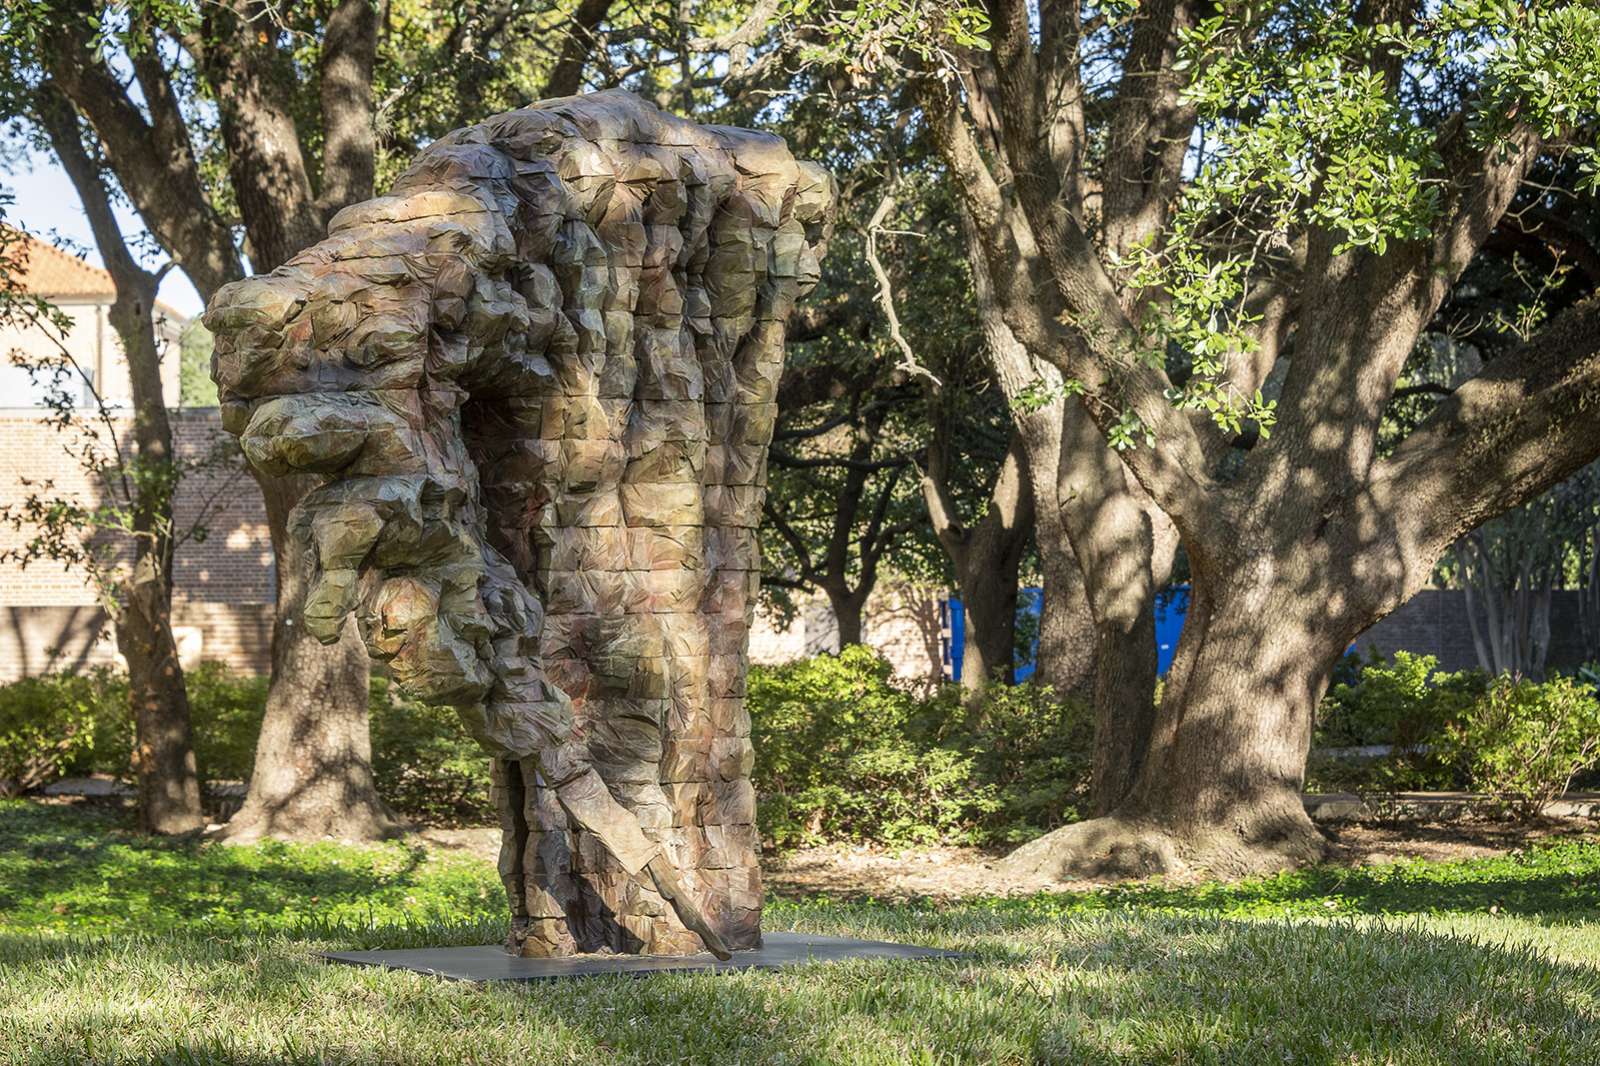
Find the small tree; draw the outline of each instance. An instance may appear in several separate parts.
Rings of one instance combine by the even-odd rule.
[[[50,422],[62,433],[63,448],[96,489],[91,499],[60,492],[51,480],[24,478],[22,501],[0,507],[0,518],[30,537],[4,556],[24,566],[48,559],[82,574],[108,617],[128,666],[140,826],[150,833],[179,833],[203,826],[197,769],[191,739],[189,706],[171,623],[173,557],[182,542],[203,538],[212,503],[227,489],[226,479],[184,527],[175,519],[173,494],[191,469],[225,460],[220,453],[189,461],[176,455],[160,378],[161,346],[156,333],[155,293],[166,268],[152,273],[139,265],[118,230],[103,172],[85,148],[72,108],[46,83],[36,93],[33,124],[54,151],[79,193],[116,292],[109,316],[128,366],[132,411],[115,411],[91,376],[76,362],[65,339],[75,323],[41,298],[22,291],[17,272],[23,261],[21,233],[7,230],[11,255],[0,256],[0,321],[50,339],[54,352],[34,359],[16,351],[11,358],[44,387]],[[79,393],[88,399],[80,411]]]

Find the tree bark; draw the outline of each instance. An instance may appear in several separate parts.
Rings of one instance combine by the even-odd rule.
[[[863,642],[863,613],[866,594],[870,589],[854,589],[829,584],[823,586],[836,622],[839,650]]]
[[[322,49],[319,92],[323,124],[322,179],[318,205],[326,219],[343,206],[373,197],[377,142],[373,122],[372,82],[380,14],[372,0],[342,0],[328,15]]]
[[[1098,637],[1088,594],[1089,583],[1077,562],[1059,491],[1065,400],[1056,396],[1034,410],[1025,402],[1029,389],[1058,387],[1061,379],[1054,368],[1033,358],[1007,326],[969,214],[962,213],[971,259],[975,292],[991,367],[1011,406],[1032,503],[1035,544],[1044,581],[1035,680],[1065,697],[1093,699]]]
[[[214,93],[218,106],[219,129],[226,153],[230,183],[246,233],[248,256],[256,273],[266,273],[323,237],[324,208],[339,205],[317,203],[293,113],[291,89],[295,75],[288,56],[280,54],[270,22],[264,27],[253,17],[247,0],[228,0],[203,8],[202,44],[194,44],[196,65]],[[341,150],[352,152],[355,145],[342,140]],[[345,105],[351,102],[347,92],[337,96]],[[333,175],[324,175],[325,186]]]
[[[172,627],[173,495],[176,481],[157,476],[136,487],[133,505],[135,534],[139,537],[117,629],[119,648],[128,662],[130,697],[135,724],[134,767],[137,779],[141,828],[148,833],[169,834],[192,831],[205,825],[192,737],[190,708]],[[169,467],[177,460],[163,394],[153,318],[156,278],[134,266],[141,278],[133,277],[127,267],[133,264],[131,257],[116,267],[102,244],[103,256],[116,281],[117,295],[108,316],[122,344],[129,371],[134,415],[134,444],[141,467]]]
[[[1021,410],[1015,416],[1036,510],[1036,538],[1047,581],[1045,596],[1050,645],[1041,631],[1041,666],[1058,692],[1091,696],[1095,710],[1092,806],[1097,813],[1110,810],[1130,786],[1143,760],[1153,720],[1157,661],[1154,630],[1154,599],[1169,577],[1177,542],[1176,530],[1131,477],[1082,411],[1056,396],[1035,411]],[[995,286],[970,215],[965,217],[977,297],[996,377],[1015,408],[1023,405],[1030,389],[1060,390],[1061,373],[1022,344],[1005,321],[1004,294]]]
[[[581,90],[583,70],[596,43],[595,32],[610,10],[613,0],[581,0],[569,19],[556,61],[550,72],[540,95],[546,99],[573,95]]]
[[[190,706],[171,625],[170,591],[161,588],[161,580],[147,560],[136,567],[127,588],[121,614],[115,628],[119,650],[127,662],[130,705],[136,733],[132,761],[136,782],[140,831],[157,834],[180,834],[204,827],[198,771],[192,741]]]
[[[77,115],[65,96],[48,83],[37,92],[38,117],[82,202],[116,292],[107,317],[118,338],[128,370],[133,416],[131,457],[136,469],[116,471],[115,478],[128,495],[104,502],[129,509],[134,542],[132,563],[113,613],[118,645],[128,664],[131,713],[135,728],[133,764],[137,782],[140,829],[149,833],[170,834],[193,831],[204,825],[197,768],[192,744],[190,709],[171,625],[172,565],[174,548],[173,505],[175,451],[160,377],[160,357],[153,316],[159,277],[140,267],[122,239],[102,176],[83,146]]]
[[[369,670],[367,653],[352,620],[337,644],[323,645],[309,634],[300,621],[309,567],[298,539],[288,535],[287,525],[292,507],[308,488],[311,479],[259,477],[271,529],[277,579],[277,600],[272,641],[272,678],[246,802],[222,830],[222,839],[243,844],[263,838],[373,840],[396,835],[403,827],[378,796],[372,773],[367,694]]]
[[[371,71],[376,23],[364,0],[344,0],[330,18],[321,92],[322,119],[331,152],[323,157],[321,198],[315,197],[290,102],[287,59],[269,38],[260,36],[240,1],[208,8],[204,43],[195,59],[218,97],[221,133],[228,150],[229,173],[247,233],[252,267],[267,273],[323,236],[325,216],[372,194]],[[377,793],[371,772],[368,718],[369,661],[354,626],[333,646],[321,646],[300,624],[306,567],[287,531],[290,512],[312,482],[298,478],[271,478],[252,471],[263,494],[274,551],[277,591],[272,647],[272,677],[247,800],[222,833],[225,840],[244,842],[262,837],[376,839],[394,834],[399,824]]]
[[[983,516],[969,528],[961,520],[948,491],[946,475],[949,459],[948,428],[940,423],[920,484],[933,529],[954,569],[964,614],[965,630],[961,682],[970,697],[991,683],[1014,684],[1015,628],[1018,597],[1018,570],[1034,521],[1033,496],[1028,485],[1020,437],[1015,433],[991,488]]]
[[[1087,583],[1077,561],[1061,507],[1058,486],[1059,459],[1062,446],[1063,401],[1058,398],[1037,411],[1015,413],[1033,501],[1035,546],[1044,583],[1035,682],[1053,688],[1057,694],[1092,701],[1098,639],[1087,591]]]
[[[1126,790],[1101,816],[1054,832],[1018,849],[1005,859],[1002,869],[1021,880],[1056,879],[1070,873],[1138,877],[1196,868],[1232,877],[1317,862],[1326,843],[1305,812],[1300,793],[1317,707],[1334,664],[1352,638],[1338,626],[1325,629],[1282,625],[1282,619],[1304,616],[1314,602],[1336,591],[1295,581],[1308,575],[1303,567],[1277,560],[1256,568],[1263,581],[1251,587],[1197,580],[1180,644],[1160,706],[1152,718],[1146,754]]]
[[[1098,627],[1095,662],[1094,695],[1095,722],[1090,803],[1094,815],[1109,814],[1129,791],[1145,761],[1156,714],[1154,683],[1159,673],[1152,596],[1148,609],[1142,601],[1139,610],[1126,619],[1110,620]]]
[[[1059,508],[1049,515],[1042,504],[1037,510],[1035,543],[1042,577],[1042,601],[1034,682],[1051,688],[1060,696],[1092,700],[1098,641],[1084,581],[1059,516]]]
[[[965,616],[965,638],[962,663],[962,687],[973,695],[989,684],[1014,684],[1015,623],[1018,601],[1018,558],[995,560],[994,566],[981,570],[973,566],[961,584],[961,600]]]

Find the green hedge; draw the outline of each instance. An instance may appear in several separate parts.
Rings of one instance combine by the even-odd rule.
[[[760,827],[768,844],[782,849],[808,843],[1015,843],[1076,819],[1087,788],[1092,740],[1091,709],[1034,685],[994,686],[972,699],[949,684],[914,693],[895,684],[889,664],[865,647],[752,671],[748,685]],[[1434,659],[1398,653],[1392,662],[1370,661],[1331,690],[1320,711],[1316,748],[1393,745],[1393,755],[1363,762],[1314,758],[1307,774],[1310,788],[1372,791],[1430,788],[1472,788],[1501,795],[1512,813],[1528,814],[1600,758],[1600,706],[1590,685],[1560,678],[1545,683],[1438,672]],[[51,675],[0,685],[0,794],[36,787],[63,775],[102,772],[126,777],[131,741],[125,679],[103,668],[78,675]],[[491,822],[487,760],[448,711],[405,699],[380,677],[372,685],[370,706],[375,775],[380,794],[407,817],[424,822]],[[248,778],[265,701],[267,681],[208,663],[186,673],[199,769],[210,780]]]
[[[374,776],[380,795],[410,819],[433,823],[495,823],[496,815],[489,798],[489,758],[466,733],[453,710],[431,706],[404,697],[385,678],[374,677],[371,684],[369,704]]]
[[[0,795],[36,788],[64,776],[98,773],[129,777],[132,734],[125,677],[107,668],[99,668],[80,674],[57,674],[28,678],[0,686]],[[454,713],[400,698],[383,678],[373,679],[370,702],[375,775],[380,795],[410,818],[423,821],[493,820],[488,798],[488,760],[457,724]],[[205,780],[241,780],[249,778],[267,695],[267,678],[235,673],[222,664],[207,662],[185,672],[198,768]]]
[[[1334,684],[1321,704],[1313,754],[1308,770],[1308,787],[1318,791],[1396,791],[1470,788],[1457,763],[1444,754],[1440,744],[1450,723],[1462,717],[1485,692],[1489,681],[1480,671],[1438,672],[1436,658],[1400,652],[1390,662],[1376,656],[1344,672],[1350,680]],[[1392,746],[1392,754],[1369,760],[1321,757],[1314,750],[1375,745]]]
[[[1491,683],[1486,693],[1445,727],[1439,747],[1444,756],[1460,767],[1478,790],[1489,793],[1508,813],[1525,820],[1536,818],[1550,801],[1564,793],[1577,775],[1600,762],[1600,703],[1592,686],[1568,677],[1556,677],[1542,683],[1502,676]]]
[[[1034,686],[996,687],[964,705],[959,689],[949,685],[919,696],[894,685],[889,664],[864,647],[750,672],[748,700],[757,755],[754,777],[763,836],[778,848],[832,840],[889,844],[1005,842],[1025,839],[1075,818],[1088,773],[1089,710]],[[0,686],[0,789],[36,787],[64,775],[98,772],[127,777],[131,737],[125,680],[109,670],[53,675]],[[487,759],[460,727],[453,712],[403,698],[382,678],[373,679],[370,704],[374,772],[380,794],[408,818],[428,822],[491,822]],[[248,778],[266,697],[266,680],[209,663],[187,672],[197,761],[207,780]]]
[[[806,843],[848,841],[890,844],[995,842],[1023,840],[1073,819],[1087,779],[1090,730],[1087,708],[1057,701],[1047,688],[995,686],[964,706],[959,688],[945,685],[926,696],[908,692],[892,683],[890,665],[865,646],[780,666],[751,668],[747,703],[752,720],[759,821],[765,841],[779,849]]]
[[[51,782],[64,774],[90,772],[104,763],[126,768],[130,750],[126,725],[128,702],[125,680],[109,670],[100,669],[77,675],[65,674],[26,678],[0,686],[0,795],[16,794]]]

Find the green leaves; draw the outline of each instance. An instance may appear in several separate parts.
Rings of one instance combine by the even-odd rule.
[[[1600,702],[1587,684],[1563,676],[1541,683],[1505,675],[1494,682],[1485,697],[1475,703],[1449,727],[1446,746],[1453,756],[1469,768],[1474,787],[1490,794],[1519,817],[1530,820],[1537,817],[1549,802],[1563,794],[1576,774],[1600,761]]]
[[[1502,0],[1466,0],[1444,5],[1424,30],[1434,59],[1473,63],[1478,69],[1478,93],[1474,108],[1475,128],[1485,143],[1508,132],[1515,122],[1527,123],[1548,138],[1593,123],[1600,100],[1600,11],[1593,3]]]
[[[1331,254],[1388,255],[1397,245],[1429,238],[1438,222],[1449,186],[1466,178],[1459,155],[1445,161],[1439,139],[1452,114],[1464,115],[1477,148],[1491,147],[1525,124],[1547,138],[1598,135],[1600,114],[1600,8],[1593,4],[1465,0],[1443,3],[1416,21],[1362,24],[1363,10],[1351,0],[1233,6],[1198,23],[1185,37],[1176,66],[1192,74],[1183,98],[1198,111],[1203,135],[1192,155],[1194,170],[1163,233],[1111,263],[1145,304],[1141,358],[1156,367],[1173,358],[1188,362],[1189,376],[1167,396],[1179,408],[1203,411],[1222,430],[1236,434],[1248,420],[1270,435],[1275,406],[1259,394],[1238,396],[1228,385],[1228,366],[1256,349],[1251,293],[1283,263],[1302,235],[1319,231],[1332,237]],[[1586,169],[1585,187],[1600,187],[1600,148],[1574,149]],[[1118,431],[1113,444],[1125,446],[1136,434]]]
[[[812,42],[800,51],[804,63],[837,63],[854,72],[873,72],[884,67],[898,69],[902,55],[915,56],[918,67],[951,75],[957,67],[956,49],[988,49],[987,33],[992,24],[984,5],[978,0],[845,0],[836,4],[811,0],[787,0],[779,9],[784,20],[806,29]]]

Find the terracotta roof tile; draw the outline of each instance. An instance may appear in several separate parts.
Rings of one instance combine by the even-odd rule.
[[[6,255],[15,260],[20,260],[23,291],[36,295],[57,298],[88,299],[109,302],[115,298],[115,287],[111,275],[106,271],[25,232],[12,229],[12,234],[21,233],[21,239],[6,245]],[[182,325],[188,318],[158,300],[156,306],[161,313]]]

